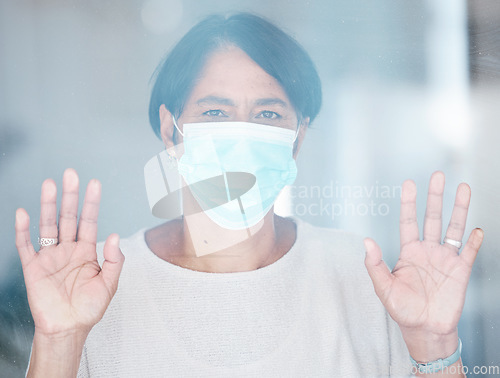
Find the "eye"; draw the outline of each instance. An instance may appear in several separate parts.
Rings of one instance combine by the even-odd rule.
[[[278,119],[282,117],[277,113],[272,111],[263,111],[256,116],[260,118],[271,119]]]
[[[212,110],[208,110],[202,114],[210,117],[225,117],[225,115],[222,110],[218,109],[214,109]]]

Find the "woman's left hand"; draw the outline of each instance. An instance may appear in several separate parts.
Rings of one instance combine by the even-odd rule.
[[[365,264],[374,286],[376,293],[391,316],[399,325],[411,355],[417,360],[430,361],[451,355],[458,346],[458,334],[457,327],[464,305],[466,290],[473,264],[483,239],[483,230],[474,229],[460,254],[458,247],[448,243],[442,243],[442,204],[445,178],[443,172],[435,172],[430,180],[423,234],[423,240],[420,241],[416,210],[416,184],[410,180],[404,182],[401,199],[400,230],[400,257],[391,273],[383,261],[380,247],[370,238],[365,239],[366,255]],[[470,198],[470,187],[463,182],[458,187],[451,219],[445,235],[450,240],[461,241],[464,233]]]

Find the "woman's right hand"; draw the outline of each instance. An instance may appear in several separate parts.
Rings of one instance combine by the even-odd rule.
[[[118,280],[124,261],[124,257],[119,248],[119,238],[117,234],[111,234],[107,239],[104,246],[104,261],[102,270],[97,260],[96,246],[97,230],[97,221],[101,192],[101,186],[98,180],[91,180],[88,185],[78,226],[78,209],[79,179],[74,169],[67,169],[64,174],[62,199],[58,227],[57,220],[57,189],[53,180],[48,179],[43,182],[41,192],[40,237],[49,238],[58,238],[58,244],[45,247],[36,252],[30,240],[30,225],[28,213],[23,208],[16,211],[16,244],[22,264],[28,299],[35,326],[35,333],[51,337],[57,337],[75,333],[86,335],[90,330],[102,317],[117,289]]]

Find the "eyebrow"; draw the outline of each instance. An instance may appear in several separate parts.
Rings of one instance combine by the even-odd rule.
[[[255,101],[255,105],[259,106],[278,105],[284,108],[287,108],[288,106],[286,102],[278,98],[263,98]]]
[[[220,105],[235,106],[234,102],[230,99],[213,95],[209,95],[198,100],[196,102],[197,105]],[[256,100],[254,104],[257,106],[261,106],[278,105],[284,108],[288,108],[288,104],[280,98],[262,98]]]
[[[197,100],[196,104],[199,105],[215,105],[213,104],[221,105],[234,106],[234,105],[233,101],[227,98],[220,97],[211,95],[210,95]]]

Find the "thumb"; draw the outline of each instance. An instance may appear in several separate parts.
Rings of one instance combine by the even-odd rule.
[[[121,272],[125,258],[121,251],[119,247],[119,236],[116,234],[111,234],[107,239],[105,243],[103,251],[103,255],[105,260],[103,264],[102,269],[100,273],[109,291],[114,295],[117,289],[119,276]]]
[[[365,238],[364,243],[366,250],[365,265],[374,287],[376,293],[381,300],[384,296],[384,294],[392,284],[392,274],[382,259],[382,253],[380,248],[374,240],[370,238]]]
[[[483,241],[484,235],[484,231],[481,229],[474,229],[471,233],[467,242],[464,248],[460,254],[461,258],[464,259],[471,268],[476,258],[480,247]]]

